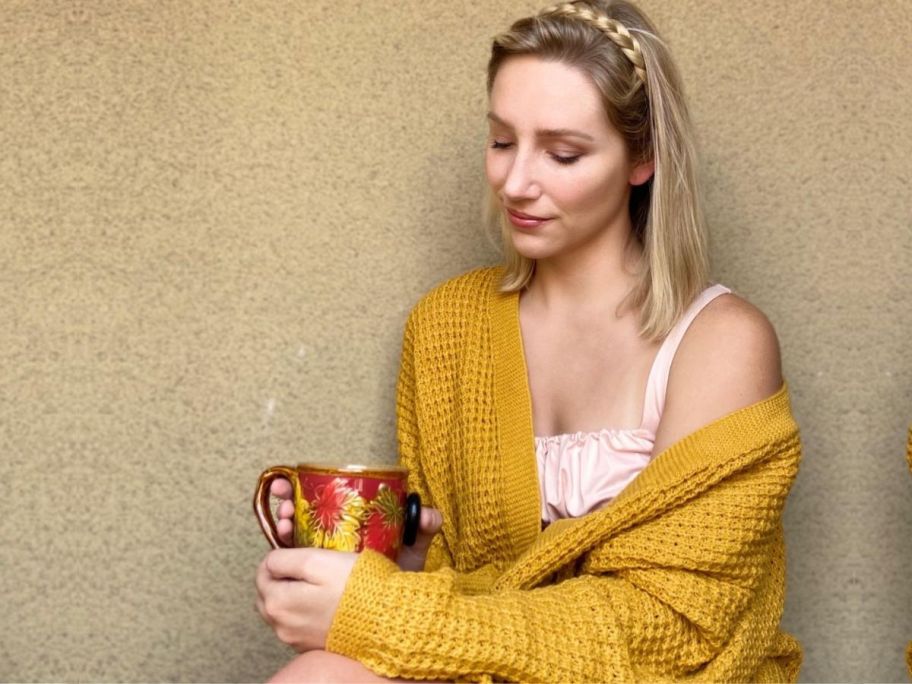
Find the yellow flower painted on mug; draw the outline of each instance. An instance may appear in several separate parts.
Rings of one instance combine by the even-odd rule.
[[[314,546],[314,531],[310,504],[305,498],[296,493],[296,498],[299,504],[295,506],[294,545],[297,547],[310,547]]]

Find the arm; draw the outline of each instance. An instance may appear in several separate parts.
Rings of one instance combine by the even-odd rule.
[[[389,676],[450,679],[463,677],[482,679],[486,675],[513,681],[604,681],[605,666],[624,672],[617,660],[623,653],[618,649],[606,650],[606,646],[616,641],[617,631],[608,588],[611,579],[577,578],[552,586],[528,591],[514,590],[482,595],[468,595],[458,591],[459,575],[447,567],[432,573],[403,573],[381,555],[372,553],[360,557],[347,585],[327,642],[327,649],[357,659],[376,672]]]
[[[750,407],[671,446],[637,489],[637,494],[560,528],[557,534],[546,534],[508,569],[482,568],[483,582],[453,568],[449,539],[439,537],[438,563],[423,573],[402,573],[384,557],[368,552],[358,559],[333,621],[326,649],[355,658],[384,675],[420,678],[486,677],[540,681],[667,679],[700,673],[711,679],[794,678],[798,660],[795,644],[776,631],[782,604],[783,569],[780,512],[795,471],[800,446],[783,391],[756,408]],[[400,387],[400,443],[404,463],[415,469],[414,488],[426,487],[420,461],[420,417],[410,387],[409,335],[407,330]],[[722,404],[690,405],[712,420]],[[778,650],[782,652],[784,668],[770,670],[764,663]],[[728,372],[720,380],[738,388],[745,377]],[[564,581],[549,583],[555,573]]]
[[[756,672],[780,638],[776,627],[782,608],[783,567],[780,516],[797,457],[797,434],[791,434],[788,445],[773,454],[751,456],[757,460],[731,476],[721,477],[693,497],[695,475],[680,479],[580,521],[591,530],[617,530],[575,563],[578,575],[555,584],[527,587],[501,582],[484,595],[469,595],[459,589],[460,574],[447,567],[428,573],[403,573],[380,554],[366,553],[358,559],[333,620],[326,649],[357,659],[381,675],[417,678],[489,677],[523,681],[627,681],[678,678],[698,672],[713,680],[763,679]],[[516,563],[534,563],[550,554],[562,557],[579,539],[557,540],[545,549],[534,549]],[[792,643],[785,649],[789,668],[772,672],[773,678],[793,678],[797,654]],[[681,501],[645,516],[644,506],[657,494]],[[710,449],[725,427],[711,429],[697,447]],[[685,457],[686,445],[678,444],[668,452],[674,461]]]
[[[777,391],[783,383],[778,341],[772,325],[756,307],[734,295],[722,295],[708,304],[693,321],[684,336],[674,358],[669,376],[665,403],[654,446],[654,453],[658,454],[679,439],[723,416],[768,397]]]
[[[790,415],[774,398],[738,412],[739,421],[721,420],[670,446],[652,469],[652,489],[639,482],[639,492],[542,538],[509,568],[460,574],[452,566],[448,543],[442,538],[437,549],[439,564],[424,573],[403,573],[380,554],[362,553],[351,574],[332,624],[326,649],[357,659],[381,675],[414,678],[494,678],[525,681],[627,681],[678,678],[699,672],[714,680],[794,678],[799,659],[796,645],[777,632],[784,578],[780,515],[794,473],[800,448]],[[401,440],[403,461],[411,467],[418,463],[420,429],[407,429]],[[742,374],[729,371],[716,380],[734,390],[754,374],[755,364],[745,362]],[[726,442],[733,431],[750,446],[731,454]],[[720,404],[694,402],[690,408],[705,415],[720,410]],[[781,670],[762,663],[778,650],[784,655]],[[590,551],[579,555],[575,550],[597,534],[602,540]],[[524,579],[557,574],[566,579],[554,584]],[[426,485],[420,467],[415,467],[414,487]],[[724,468],[711,469],[713,461],[724,461]],[[772,418],[775,409],[789,418]]]

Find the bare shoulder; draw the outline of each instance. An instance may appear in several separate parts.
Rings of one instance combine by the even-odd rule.
[[[683,337],[672,364],[667,387],[665,406],[656,438],[656,453],[681,438],[707,424],[732,412],[767,398],[781,388],[782,378],[779,345],[774,328],[763,312],[742,297],[726,293],[715,298],[696,316]]]
[[[685,378],[718,378],[717,384],[732,390],[742,388],[740,392],[770,390],[758,400],[776,391],[782,383],[778,337],[771,323],[762,311],[742,297],[734,294],[725,294],[717,297],[705,306],[692,322],[682,340],[674,360],[669,381],[669,389],[675,374]],[[708,390],[712,388],[701,382],[696,389]]]

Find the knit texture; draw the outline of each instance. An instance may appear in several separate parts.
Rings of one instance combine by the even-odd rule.
[[[327,650],[343,654],[386,676],[469,681],[622,681],[686,679],[698,681],[795,681],[801,661],[800,644],[778,629],[784,601],[784,553],[781,514],[800,459],[800,443],[785,384],[775,395],[705,426],[666,449],[608,506],[580,518],[558,520],[542,531],[530,401],[518,316],[518,295],[498,293],[499,269],[481,269],[444,283],[425,297],[413,311],[406,326],[397,400],[400,461],[410,469],[410,488],[443,513],[444,525],[432,544],[424,572],[404,572],[383,555],[366,550],[355,563],[327,638]]]
[[[907,646],[905,650],[905,659],[910,678],[912,678],[912,641]]]

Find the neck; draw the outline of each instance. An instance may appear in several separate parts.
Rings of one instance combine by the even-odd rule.
[[[642,248],[630,230],[610,233],[598,244],[586,245],[575,252],[537,261],[533,278],[524,296],[531,303],[550,311],[564,310],[583,311],[614,311],[632,289],[636,281],[635,269],[642,255]]]

